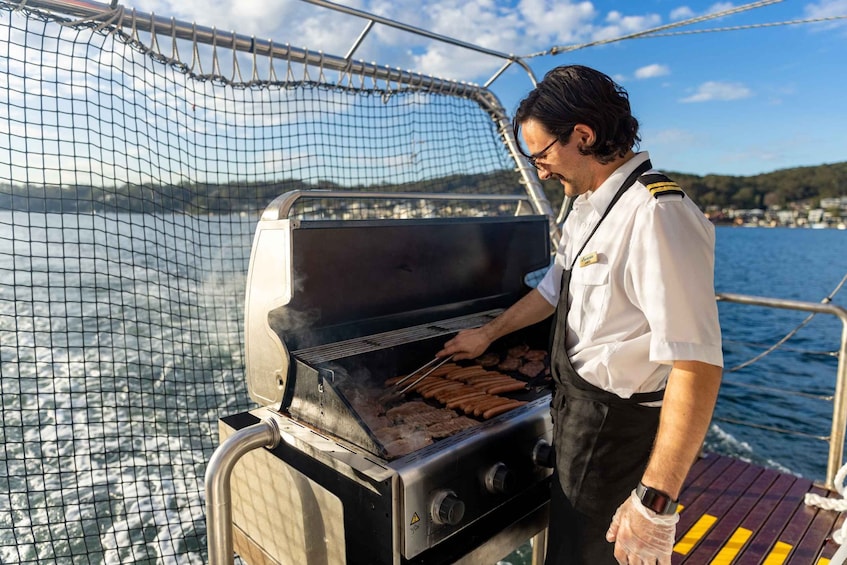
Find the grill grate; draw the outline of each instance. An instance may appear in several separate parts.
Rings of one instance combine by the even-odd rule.
[[[320,364],[348,357],[445,335],[464,329],[482,326],[501,313],[502,309],[492,310],[411,327],[323,345],[299,350],[291,352],[296,357],[309,364]]]

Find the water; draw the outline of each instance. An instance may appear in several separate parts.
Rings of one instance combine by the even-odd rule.
[[[726,370],[715,416],[733,419],[749,419],[753,413],[758,423],[787,428],[814,436],[829,436],[832,403],[814,397],[833,394],[838,360],[831,353],[838,350],[842,324],[832,315],[817,315],[781,348],[746,368],[733,370],[739,365],[758,355],[796,328],[808,317],[808,313],[719,302]],[[847,231],[776,228],[718,228],[716,248],[716,292],[736,293],[817,303],[832,293],[847,272]],[[719,422],[713,426],[707,441],[708,448],[817,480],[826,478],[827,443],[796,436],[781,436]],[[847,290],[841,289],[832,302],[843,307],[847,306]],[[795,391],[800,394],[785,395],[783,391]]]
[[[217,444],[216,418],[251,408],[243,378],[243,295],[255,217],[198,217],[182,215],[53,215],[0,212],[0,388],[4,426],[0,443],[0,507],[12,512],[0,512],[0,563],[202,563],[205,558],[205,529],[202,490],[206,462]],[[820,302],[847,273],[847,231],[718,228],[716,291]],[[808,396],[774,395],[763,387],[797,390],[815,396],[832,392],[836,358],[816,353],[836,350],[841,324],[819,315],[780,351],[746,369],[727,373],[717,411],[719,417],[744,419],[753,412],[772,425],[789,425],[811,435],[828,435],[831,404]],[[715,422],[706,447],[817,479],[824,477],[826,444]],[[742,363],[796,327],[806,314],[723,303],[719,304],[728,369]],[[517,564],[528,560],[526,546],[505,560]],[[836,304],[847,306],[847,290],[836,297]]]
[[[0,451],[0,563],[203,563],[205,552],[205,518],[202,498],[204,469],[217,443],[217,417],[250,408],[243,376],[241,315],[247,264],[255,221],[251,218],[132,215],[83,216],[0,212],[0,361],[3,429]]]

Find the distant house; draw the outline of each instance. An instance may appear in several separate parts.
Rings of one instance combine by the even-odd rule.
[[[820,202],[820,207],[825,209],[829,209],[836,208],[843,209],[847,208],[847,196],[843,196],[839,197],[822,198]]]
[[[811,224],[817,224],[822,222],[824,217],[824,212],[825,212],[823,208],[818,208],[809,210],[808,215],[808,222]]]
[[[796,212],[791,210],[780,210],[776,212],[776,216],[777,220],[780,225],[790,225],[795,224]]]

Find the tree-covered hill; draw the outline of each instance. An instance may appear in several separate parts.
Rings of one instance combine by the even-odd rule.
[[[294,179],[284,179],[276,182],[215,184],[187,182],[179,185],[124,185],[111,187],[38,185],[0,185],[0,209],[42,212],[86,213],[93,212],[135,212],[150,213],[169,212],[208,213],[255,212],[261,210],[278,195],[293,190],[327,189],[391,192],[476,193],[513,194],[522,193],[519,175],[510,169],[486,174],[462,175],[457,174],[410,183],[343,187],[333,182],[318,180],[311,182]],[[847,162],[816,166],[786,169],[753,176],[695,175],[673,172],[666,173],[681,185],[702,208],[727,208],[744,209],[805,203],[816,206],[821,198],[847,196]],[[562,201],[562,189],[558,181],[548,181],[542,184],[550,201],[557,207]]]
[[[698,204],[701,208],[738,209],[766,208],[772,206],[785,207],[790,204],[810,204],[816,207],[820,198],[847,196],[847,162],[786,169],[752,176],[709,175],[700,176],[677,172],[665,171],[667,175],[679,184]],[[545,191],[552,202],[562,202],[560,183],[548,180],[545,184]]]
[[[703,177],[678,173],[668,173],[703,207],[715,206],[722,208],[764,208],[772,206],[784,207],[791,203],[809,203],[815,205],[820,198],[847,196],[847,162],[816,166],[786,169],[748,177],[734,176],[708,175]]]

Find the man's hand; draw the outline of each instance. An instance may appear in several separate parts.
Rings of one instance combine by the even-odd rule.
[[[471,329],[462,331],[444,345],[442,349],[435,355],[438,357],[444,357],[452,354],[454,360],[472,359],[480,356],[487,350],[492,341],[488,336],[484,328]]]
[[[644,506],[634,492],[616,511],[606,537],[607,541],[615,543],[614,556],[621,565],[670,565],[676,530],[679,515],[675,513],[671,515],[659,515]]]
[[[473,359],[483,354],[494,341],[512,332],[538,322],[550,316],[555,311],[555,307],[542,296],[537,289],[533,289],[517,302],[500,315],[480,328],[471,329],[462,331],[446,343],[436,355],[441,358],[452,354],[455,360]]]

